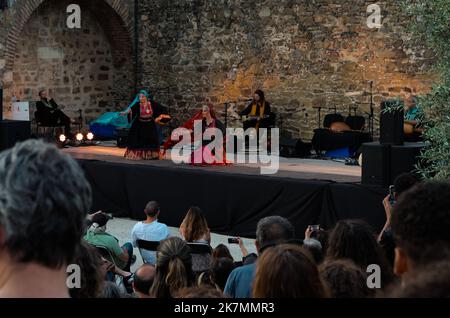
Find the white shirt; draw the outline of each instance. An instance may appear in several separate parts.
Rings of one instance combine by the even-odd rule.
[[[137,248],[137,240],[156,241],[160,241],[165,239],[169,237],[170,233],[168,227],[164,224],[160,223],[157,221],[153,221],[152,223],[148,223],[140,222],[135,225],[132,230],[131,235],[133,246]],[[152,264],[156,264],[156,252],[149,251],[145,250],[141,250],[141,255],[145,262]]]

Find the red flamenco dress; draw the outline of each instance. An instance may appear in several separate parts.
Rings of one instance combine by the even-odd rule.
[[[206,119],[203,116],[202,110],[198,111],[193,117],[183,124],[180,128],[191,130],[191,141],[194,137],[194,126],[196,121],[202,121],[202,137],[207,129],[216,128],[222,131],[223,137],[223,141],[220,148],[211,149],[210,145],[213,141],[208,141],[202,140],[202,145],[192,151],[190,161],[190,165],[211,166],[220,166],[227,165],[225,145],[225,127],[222,122],[218,120],[211,106],[208,106],[212,121],[208,123]],[[172,140],[171,137],[164,143],[164,153],[170,148],[171,148],[181,141]]]

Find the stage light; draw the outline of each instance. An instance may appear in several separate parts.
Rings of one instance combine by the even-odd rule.
[[[77,133],[76,135],[76,139],[79,143],[80,142],[82,141],[84,137],[82,133]]]
[[[60,141],[58,142],[65,143],[67,139],[65,135],[63,134],[61,134],[58,139]]]
[[[94,134],[91,132],[89,132],[86,136],[87,140],[92,141],[94,138]]]

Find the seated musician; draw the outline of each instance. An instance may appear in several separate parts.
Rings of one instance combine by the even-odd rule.
[[[247,115],[247,120],[244,121],[243,125],[245,130],[249,128],[254,128],[257,130],[260,128],[269,128],[275,124],[275,115],[271,111],[270,103],[265,100],[264,92],[260,90],[256,90],[254,94],[254,98],[252,102],[242,111],[238,114],[242,117]]]
[[[415,142],[422,140],[422,134],[424,130],[422,125],[423,119],[423,113],[417,105],[417,100],[415,96],[411,95],[405,101],[405,106],[406,110],[404,118],[404,127],[405,139],[406,141]]]
[[[46,89],[39,92],[40,101],[38,101],[36,105],[38,118],[41,124],[45,126],[52,126],[63,125],[65,128],[65,134],[69,139],[71,136],[71,129],[70,125],[76,122],[70,118],[59,109],[56,103],[53,98],[49,97]]]

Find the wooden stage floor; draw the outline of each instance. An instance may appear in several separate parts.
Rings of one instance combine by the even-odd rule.
[[[144,161],[133,161],[125,160],[123,156],[126,149],[117,148],[113,142],[102,142],[95,146],[69,147],[63,149],[64,152],[69,154],[76,159],[95,160],[134,165],[146,165],[163,168],[176,166],[182,169],[208,169],[209,171],[238,174],[256,175],[260,175],[260,164],[234,164],[226,166],[199,167],[186,164],[177,165],[169,158],[164,160]],[[337,182],[357,183],[361,183],[361,167],[357,166],[348,166],[342,161],[307,159],[285,158],[279,157],[279,171],[275,174],[266,176],[271,177],[284,177],[311,180],[329,180]]]

